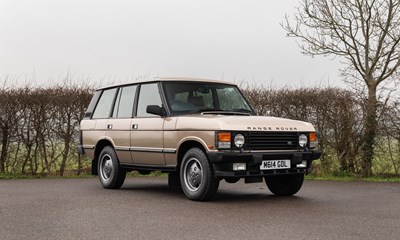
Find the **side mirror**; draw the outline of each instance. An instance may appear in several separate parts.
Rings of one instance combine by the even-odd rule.
[[[146,111],[147,113],[157,115],[162,117],[166,116],[166,113],[164,108],[157,105],[149,105],[146,107]]]

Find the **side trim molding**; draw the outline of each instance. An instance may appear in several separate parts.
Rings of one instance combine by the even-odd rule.
[[[94,149],[95,147],[95,145],[82,145],[82,148],[85,149]]]
[[[176,153],[176,149],[172,148],[160,148],[142,147],[126,147],[118,146],[114,148],[117,151],[124,151],[141,152],[146,152],[159,153],[174,154]]]

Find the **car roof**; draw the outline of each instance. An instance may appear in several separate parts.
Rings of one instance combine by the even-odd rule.
[[[103,87],[96,90],[101,90],[116,87],[128,85],[144,83],[159,82],[200,82],[215,83],[219,83],[233,85],[237,85],[233,83],[228,81],[220,80],[209,79],[203,78],[183,77],[154,77],[156,78],[141,80],[135,81],[127,83],[118,84],[110,85],[112,86]]]

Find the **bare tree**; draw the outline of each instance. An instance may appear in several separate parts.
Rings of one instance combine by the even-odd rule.
[[[6,166],[7,160],[9,153],[9,146],[12,141],[12,137],[16,134],[16,128],[17,124],[21,117],[18,113],[18,108],[16,107],[17,103],[16,92],[15,90],[9,90],[4,87],[0,91],[0,140],[0,144],[1,148],[0,153],[0,173],[3,173],[7,172]]]
[[[291,23],[291,18],[286,15],[286,21],[281,25],[288,32],[288,36],[300,39],[299,45],[305,55],[339,56],[344,66],[342,72],[344,76],[353,79],[361,79],[368,88],[368,96],[366,104],[366,116],[364,122],[364,127],[362,153],[362,176],[372,175],[372,161],[374,153],[374,145],[377,132],[377,91],[382,82],[395,81],[399,75],[400,57],[400,0],[302,0],[300,6],[293,17],[295,22]]]

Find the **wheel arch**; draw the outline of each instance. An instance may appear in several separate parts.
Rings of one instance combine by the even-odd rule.
[[[98,158],[103,148],[109,146],[113,148],[114,148],[113,144],[112,143],[109,139],[100,139],[102,140],[98,141],[95,147],[94,156],[92,161],[92,165],[91,170],[92,175],[98,175]]]
[[[203,145],[203,144],[196,140],[190,139],[192,140],[187,140],[181,143],[178,149],[177,154],[177,170],[179,171],[180,166],[184,156],[189,149],[196,147],[200,149],[205,153],[206,153],[206,149]]]

